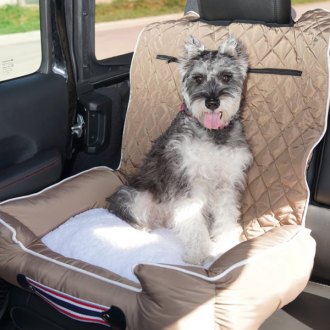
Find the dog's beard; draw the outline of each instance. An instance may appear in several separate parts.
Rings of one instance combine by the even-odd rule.
[[[220,130],[228,126],[230,122],[237,112],[238,112],[240,104],[240,98],[226,97],[220,100],[220,104],[218,108],[212,111],[205,106],[205,99],[201,98],[196,100],[191,103],[190,109],[194,118],[195,117],[205,128],[215,130],[220,129]]]

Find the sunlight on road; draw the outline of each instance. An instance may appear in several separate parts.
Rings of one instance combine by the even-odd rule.
[[[141,31],[146,25],[159,21],[164,21],[172,19],[177,19],[183,16],[183,12],[182,14],[177,14],[161,16],[134,19],[105,23],[99,23],[95,25],[95,54],[97,59],[99,60],[123,54],[133,52],[135,47],[136,42]]]

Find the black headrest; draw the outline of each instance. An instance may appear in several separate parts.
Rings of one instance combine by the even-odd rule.
[[[201,20],[212,21],[237,21],[260,22],[274,24],[291,24],[292,21],[291,16],[291,0],[197,0],[199,14]]]

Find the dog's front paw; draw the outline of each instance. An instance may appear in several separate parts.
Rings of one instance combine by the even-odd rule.
[[[201,253],[192,253],[192,251],[186,251],[182,257],[183,261],[189,264],[198,265],[202,266],[203,265],[208,263],[213,260],[213,257],[207,254],[208,255]]]
[[[129,222],[129,225],[135,229],[139,230],[140,231],[144,231],[150,233],[152,230],[149,228],[140,223],[136,222]]]

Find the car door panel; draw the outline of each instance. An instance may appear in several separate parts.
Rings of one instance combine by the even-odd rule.
[[[311,229],[312,233],[311,233],[317,243],[317,249],[312,276],[318,281],[329,283],[330,281],[330,270],[329,257],[330,243],[329,239],[330,225],[330,145],[330,130],[328,128],[323,139],[318,145],[314,152],[309,165],[307,179],[311,191],[310,202],[306,218],[306,226]]]
[[[17,196],[34,192],[43,188],[56,181],[61,177],[62,169],[62,159],[61,155],[57,149],[49,149],[51,150],[37,152],[34,156],[22,162],[0,170],[0,199],[2,200]]]
[[[119,164],[121,155],[121,141],[124,122],[129,96],[129,71],[133,53],[124,54],[99,61],[96,59],[94,46],[95,42],[95,0],[81,2],[69,1],[65,2],[66,12],[66,24],[70,46],[71,57],[74,58],[78,105],[77,112],[83,119],[84,127],[82,136],[78,139],[70,174],[76,173],[94,166],[104,165],[113,168],[117,168]],[[116,47],[110,43],[108,47]]]
[[[121,145],[122,133],[128,100],[129,90],[129,86],[127,82],[123,82],[118,84],[97,88],[90,92],[81,95],[79,99],[78,112],[84,116],[85,127],[83,143],[80,151],[76,154],[72,169],[72,174],[77,173],[90,167],[103,165],[116,169],[119,165],[121,154]]]
[[[0,200],[36,191],[56,181],[61,177],[62,161],[66,148],[68,132],[68,99],[65,79],[58,75],[37,73],[29,76],[1,83],[0,92]]]
[[[330,166],[330,130],[328,129],[324,138],[318,150],[318,162],[315,173],[315,178],[314,191],[313,198],[315,202],[325,205],[329,208],[330,206],[330,174],[329,170]]]

